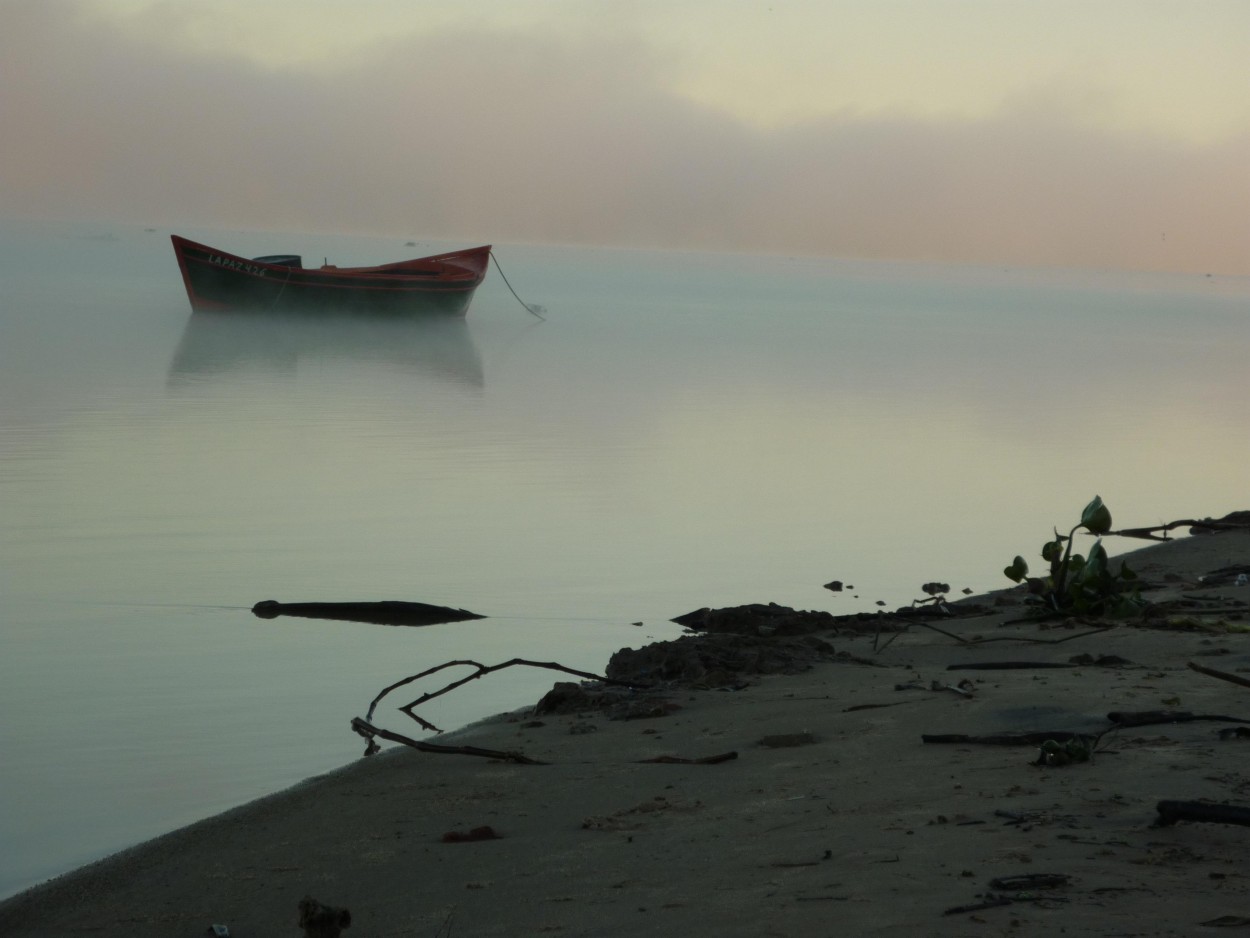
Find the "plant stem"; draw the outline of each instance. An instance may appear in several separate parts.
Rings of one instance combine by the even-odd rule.
[[[1061,611],[1065,592],[1068,564],[1071,556],[1075,532],[1083,525],[1079,523],[1070,530],[1063,557],[1061,561],[1052,596],[1052,603],[1057,611]]]

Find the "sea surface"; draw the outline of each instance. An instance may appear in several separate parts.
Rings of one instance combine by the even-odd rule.
[[[496,245],[496,255],[517,294],[545,308],[545,322],[524,309],[494,268],[463,321],[191,315],[165,230],[92,223],[0,225],[0,896],[344,763],[363,751],[348,724],[384,685],[453,658],[495,664],[517,656],[600,672],[613,650],[678,634],[669,619],[697,608],[765,601],[842,613],[910,603],[932,579],[979,591],[1008,585],[1000,572],[1017,552],[1033,559],[1055,525],[1066,530],[1096,493],[1122,526],[1139,526],[1250,508],[1250,282],[1243,278],[983,268],[805,258]],[[177,232],[242,255],[302,252],[306,263],[374,264],[466,245],[375,238],[186,228]],[[417,629],[251,615],[253,603],[407,599],[466,608],[489,618]],[[430,703],[423,715],[445,729],[533,702],[559,675],[511,668]],[[392,730],[424,736],[387,698],[377,720]],[[395,706],[442,685],[428,682],[395,694]],[[838,595],[821,587],[835,578],[854,586]]]

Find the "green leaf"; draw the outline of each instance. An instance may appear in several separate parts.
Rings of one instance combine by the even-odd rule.
[[[1028,575],[1028,567],[1027,563],[1022,556],[1017,555],[1010,566],[1004,568],[1004,573],[1006,577],[1017,583],[1021,582]]]
[[[1093,583],[1107,576],[1107,554],[1099,539],[1092,547],[1079,575],[1081,581],[1085,583]]]
[[[1083,510],[1080,524],[1091,533],[1097,535],[1107,534],[1111,528],[1112,518],[1109,510],[1103,503],[1100,497],[1096,495],[1092,501]]]
[[[1129,581],[1136,580],[1138,576],[1135,571],[1132,571],[1126,563],[1122,563],[1119,575],[1124,580]]]
[[[1041,555],[1043,559],[1048,562],[1053,562],[1059,559],[1062,554],[1062,542],[1058,540],[1047,542],[1043,547]]]

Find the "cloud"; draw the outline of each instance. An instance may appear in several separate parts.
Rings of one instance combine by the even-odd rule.
[[[103,217],[150,223],[360,231],[477,240],[566,242],[988,262],[1250,273],[1250,135],[1204,146],[1106,130],[1064,108],[1021,99],[994,116],[970,121],[845,115],[776,129],[756,128],[672,91],[677,63],[637,39],[479,30],[404,37],[322,66],[265,67],[241,58],[162,47],[127,33],[123,23],[66,18],[64,4],[18,4],[0,41],[0,59],[14,76],[0,91],[0,119],[9,130],[0,146],[0,210],[8,214]]]

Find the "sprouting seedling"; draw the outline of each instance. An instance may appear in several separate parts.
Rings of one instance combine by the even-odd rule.
[[[1016,556],[1003,573],[1014,582],[1027,581],[1031,592],[1044,598],[1055,612],[1086,612],[1127,611],[1125,603],[1134,608],[1141,603],[1138,597],[1123,598],[1124,584],[1136,580],[1136,575],[1123,561],[1118,572],[1112,574],[1101,537],[1110,532],[1112,521],[1111,513],[1098,495],[1083,510],[1080,521],[1064,537],[1056,529],[1054,538],[1042,546],[1041,557],[1051,566],[1049,575],[1046,579],[1028,577],[1029,566],[1022,556]],[[1090,550],[1088,557],[1072,553],[1076,533],[1083,529],[1099,538]]]

